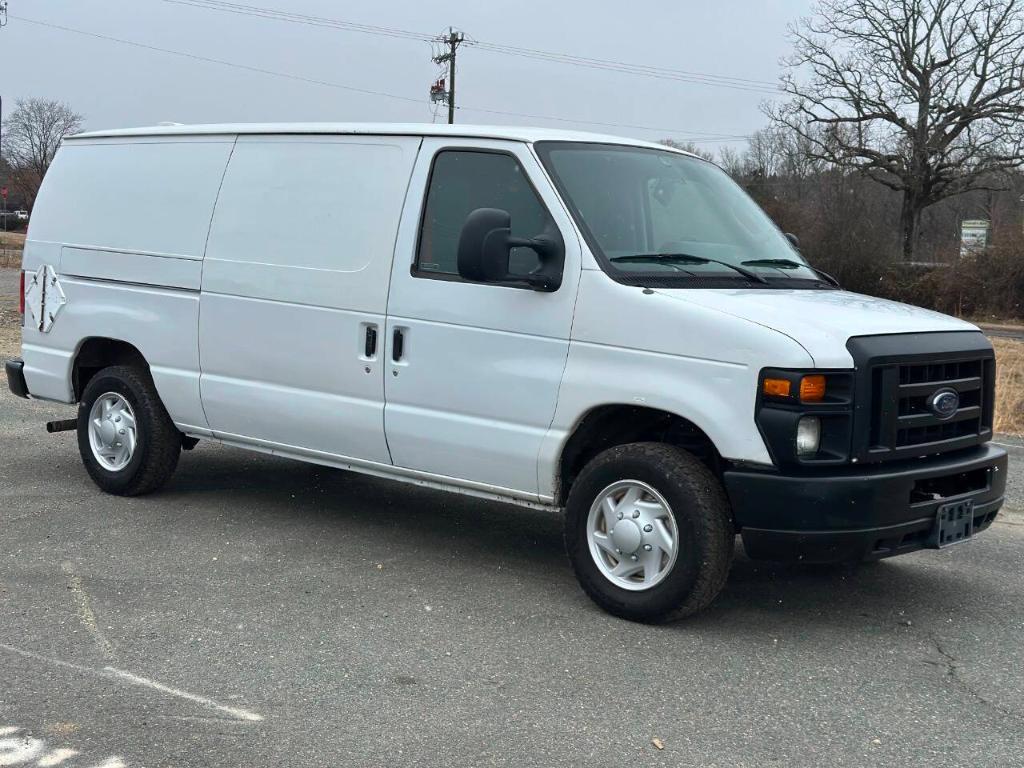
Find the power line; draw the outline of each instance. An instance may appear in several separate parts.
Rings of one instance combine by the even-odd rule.
[[[154,52],[176,56],[201,62],[279,78],[422,105],[423,100],[419,98],[352,86],[346,84],[253,66],[227,60],[204,56],[51,23],[20,16],[10,15],[11,19],[43,27]],[[545,120],[554,122],[612,128],[623,128],[669,134],[692,136],[689,140],[698,143],[730,142],[750,138],[745,135],[699,132],[674,128],[582,120],[547,115],[498,110],[462,105],[457,109],[489,114]]]
[[[284,21],[311,26],[342,29],[350,31],[396,38],[408,39],[429,42],[436,36],[428,34],[374,25],[370,25],[291,12],[245,5],[217,0],[161,0],[168,3],[222,11],[239,15],[254,16]]]
[[[613,71],[633,75],[761,93],[778,93],[777,84],[767,81],[612,60],[594,58],[470,39],[466,39],[465,43],[483,51],[606,71]],[[397,38],[431,42],[436,36],[423,33],[353,22],[219,0],[160,0],[166,3],[311,26]]]
[[[617,72],[632,75],[760,93],[770,94],[779,92],[777,86],[766,82],[748,81],[739,78],[669,70],[647,65],[641,65],[587,58],[552,52],[483,42],[470,39],[465,44],[484,51],[599,70]]]
[[[573,63],[579,62],[589,64],[612,65],[637,70],[641,73],[654,73],[703,78],[742,85],[763,86],[770,89],[777,89],[777,83],[770,81],[744,78],[670,68],[644,64],[639,64],[613,60],[599,59],[536,49],[519,47],[469,39],[466,44],[482,48],[515,55],[531,55],[569,59]]]
[[[147,50],[229,67],[245,71],[365,94],[420,104],[422,104],[422,99],[352,86],[329,81],[242,64],[226,60],[203,56],[82,30],[19,16],[11,15],[10,18],[28,23],[94,38]]]

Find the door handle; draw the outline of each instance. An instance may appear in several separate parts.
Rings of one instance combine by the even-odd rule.
[[[371,359],[375,357],[377,348],[377,327],[369,324],[366,329],[364,352],[364,356]]]
[[[393,361],[397,362],[402,359],[404,351],[404,331],[400,328],[395,328],[393,333],[392,356]]]

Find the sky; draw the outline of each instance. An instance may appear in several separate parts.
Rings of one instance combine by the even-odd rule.
[[[427,93],[437,74],[429,42],[222,12],[189,5],[193,0],[8,0],[9,23],[0,30],[0,95],[6,115],[20,96],[63,100],[84,116],[86,129],[147,125],[165,121],[186,123],[324,121],[431,122],[433,116]],[[456,27],[471,41],[738,79],[732,87],[630,74],[494,52],[468,43],[459,49],[456,98],[460,123],[531,125],[595,131],[652,140],[698,141],[701,147],[742,146],[743,137],[766,124],[759,106],[774,97],[770,83],[777,83],[781,58],[789,52],[786,25],[811,12],[811,0],[636,0],[614,3],[591,0],[488,0],[379,0],[373,4],[320,0],[232,0],[237,4],[431,35]],[[44,26],[30,20],[316,81],[312,83],[170,54]]]

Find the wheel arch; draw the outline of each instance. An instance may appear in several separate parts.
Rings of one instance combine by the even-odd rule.
[[[149,364],[145,357],[136,346],[124,340],[107,337],[94,336],[83,339],[78,348],[73,359],[71,373],[72,390],[76,401],[80,400],[85,389],[91,379],[102,369],[114,365],[127,365],[140,368],[149,373]]]
[[[615,403],[594,406],[578,419],[563,446],[558,458],[555,495],[557,504],[564,505],[573,483],[586,464],[600,453],[615,446],[636,442],[659,442],[677,446],[693,454],[705,464],[716,477],[721,477],[722,458],[714,442],[702,428],[691,420],[670,411],[654,407]]]

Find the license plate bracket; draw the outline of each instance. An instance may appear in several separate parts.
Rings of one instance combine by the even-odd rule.
[[[974,500],[965,500],[940,506],[936,513],[936,521],[931,543],[935,547],[942,548],[968,540],[974,535]]]

